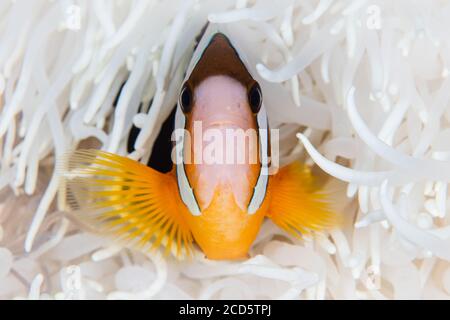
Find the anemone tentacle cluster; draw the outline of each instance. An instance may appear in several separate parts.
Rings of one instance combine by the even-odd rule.
[[[234,0],[128,0],[60,1],[38,0],[0,1],[0,298],[60,299],[75,298],[123,299],[130,298],[210,298],[361,299],[450,298],[450,211],[448,185],[450,181],[450,3],[445,1],[329,0]],[[342,228],[304,240],[289,238],[269,222],[264,224],[246,262],[215,262],[204,259],[200,253],[191,261],[179,262],[156,253],[147,255],[111,244],[71,222],[62,212],[67,206],[58,194],[59,175],[55,159],[78,146],[90,145],[146,162],[159,129],[175,104],[185,69],[197,35],[206,21],[228,25],[248,55],[263,90],[271,127],[280,129],[280,151],[283,164],[300,158],[328,173],[326,188],[335,195],[336,209],[345,217]],[[132,154],[127,153],[127,137],[133,124],[140,129]]]

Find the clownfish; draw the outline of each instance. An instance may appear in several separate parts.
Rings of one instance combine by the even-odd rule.
[[[272,220],[275,224],[293,236],[300,237],[335,226],[337,217],[330,209],[326,194],[316,187],[314,178],[306,165],[296,162],[279,169],[276,174],[269,174],[271,146],[268,120],[264,105],[262,88],[249,71],[241,54],[232,43],[226,34],[216,28],[208,28],[196,48],[180,88],[175,118],[175,129],[182,129],[181,140],[177,141],[173,169],[167,173],[162,173],[132,159],[103,151],[90,149],[78,150],[64,157],[61,187],[74,216],[94,230],[115,240],[126,241],[142,249],[165,248],[165,253],[180,257],[191,256],[195,243],[209,259],[245,259],[265,218]],[[256,142],[249,147],[235,144],[231,150],[245,160],[238,163],[195,161],[201,159],[209,145],[203,140],[196,144],[192,142],[196,127],[200,122],[203,132],[208,130],[218,135],[237,130],[255,132]],[[222,148],[226,154],[229,148],[220,146],[215,153]]]

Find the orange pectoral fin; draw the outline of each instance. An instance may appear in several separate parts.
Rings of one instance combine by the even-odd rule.
[[[271,197],[270,204],[267,216],[277,225],[292,235],[299,237],[310,234],[313,231],[319,231],[330,228],[338,224],[338,217],[329,208],[326,195],[315,188],[313,178],[308,167],[298,162],[295,162],[282,168],[273,178],[271,184]]]
[[[162,174],[138,162],[128,158],[97,150],[78,150],[74,153],[64,157],[59,167],[63,178],[60,191],[66,198],[71,209],[75,211],[72,215],[99,233],[110,236],[115,240],[124,241],[142,250],[155,249],[164,245],[166,254],[170,252],[180,258],[191,254],[193,239],[191,232],[182,217],[181,210],[186,210],[183,206],[177,189],[176,180],[173,174]]]

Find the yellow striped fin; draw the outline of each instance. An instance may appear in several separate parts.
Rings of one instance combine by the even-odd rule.
[[[117,241],[125,241],[127,245],[131,245],[143,250],[155,249],[164,246],[166,255],[170,252],[180,258],[190,255],[192,251],[193,238],[188,226],[183,219],[182,210],[186,210],[180,199],[174,173],[164,174],[160,173],[134,160],[124,157],[98,150],[85,149],[78,150],[62,159],[60,168],[63,179],[60,192],[65,196],[70,208],[74,211],[72,215],[81,220],[85,224],[102,234],[110,236]]]
[[[295,162],[282,168],[273,178],[271,182],[270,191],[271,196],[268,216],[275,224],[290,234],[297,237],[306,236],[310,235],[312,231],[319,231],[331,228],[337,225],[339,221],[337,215],[330,210],[326,194],[316,188],[313,177],[308,167],[299,162]]]

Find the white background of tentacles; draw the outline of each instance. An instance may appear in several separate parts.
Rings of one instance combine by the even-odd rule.
[[[220,1],[95,1],[1,0],[0,9],[0,298],[305,298],[309,299],[338,298],[450,298],[450,238],[448,192],[450,177],[450,36],[450,5],[447,1],[372,0],[346,1],[342,0]],[[56,201],[58,175],[54,170],[55,158],[89,138],[107,151],[126,154],[126,137],[132,124],[142,128],[130,157],[147,159],[160,125],[175,103],[185,65],[189,57],[186,53],[198,31],[207,20],[240,28],[234,37],[247,51],[253,70],[262,84],[271,126],[281,129],[281,151],[284,162],[311,157],[314,162],[333,177],[327,186],[336,194],[337,209],[346,217],[343,229],[305,241],[290,239],[270,223],[265,223],[251,253],[252,258],[244,262],[210,262],[200,256],[190,262],[179,262],[156,255],[145,255],[115,246],[80,230],[60,213],[65,203]],[[112,105],[124,79],[128,79],[114,109]],[[153,97],[152,106],[137,113],[140,102],[146,107]]]

